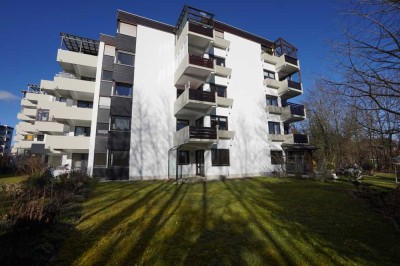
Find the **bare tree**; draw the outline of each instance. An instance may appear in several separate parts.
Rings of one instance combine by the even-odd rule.
[[[352,99],[354,107],[361,110],[385,112],[391,114],[396,115],[395,119],[399,119],[400,113],[400,2],[397,0],[355,0],[349,2],[347,10],[343,12],[344,35],[342,41],[336,42],[334,48],[338,65],[334,67],[338,73],[337,78],[331,79],[325,79],[326,83]]]

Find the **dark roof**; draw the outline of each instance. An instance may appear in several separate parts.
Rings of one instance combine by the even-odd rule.
[[[85,54],[94,55],[98,56],[99,42],[99,41],[69,34],[65,33],[60,33],[63,43],[66,49],[70,51],[76,52],[80,52]]]

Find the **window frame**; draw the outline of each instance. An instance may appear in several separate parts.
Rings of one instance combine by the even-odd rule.
[[[271,160],[271,164],[274,165],[280,165],[284,163],[283,151],[281,150],[271,150],[270,152]],[[273,155],[273,153],[279,153],[278,157],[277,155]]]
[[[216,128],[216,124],[217,125],[219,126],[219,130],[229,130],[228,123],[228,118],[227,116],[211,115],[210,116],[210,124],[212,128]],[[222,121],[226,123],[225,127],[222,129],[220,125],[221,121],[220,121],[222,119],[226,119],[226,121]],[[213,122],[216,122],[215,126],[214,124],[213,126]]]
[[[212,166],[230,166],[230,150],[228,149],[211,149],[211,158]],[[225,155],[227,159],[227,162],[221,162],[221,158],[223,154],[223,153],[227,153]]]
[[[266,95],[266,105],[269,106],[278,106],[279,108],[278,97],[276,96],[270,95]],[[270,101],[272,100],[276,101],[276,104],[273,104],[273,101]]]
[[[179,150],[177,156],[178,165],[189,165],[190,163],[190,152],[185,150]],[[180,154],[185,154],[184,157],[185,157],[184,160],[180,160],[183,158]]]
[[[50,117],[49,113],[50,115],[49,109],[38,109],[37,112],[36,117],[36,121],[41,121],[43,122],[50,121]],[[47,114],[47,119],[43,120],[43,114]],[[40,120],[39,118],[40,116]]]
[[[91,129],[91,127],[75,126],[74,131],[74,136],[79,136],[90,137]],[[81,133],[81,135],[77,135],[77,129],[83,129],[83,134],[84,132],[83,136]]]
[[[281,127],[280,122],[270,121],[268,121],[268,133],[274,135],[280,135],[281,133]],[[272,133],[271,131],[271,127],[272,125],[274,129]],[[276,130],[277,129],[279,130]]]
[[[135,66],[135,53],[132,53],[124,51],[118,50],[117,52],[116,50],[115,62],[116,64],[128,66],[133,67]],[[129,55],[133,57],[132,64],[133,65],[122,63],[119,61],[119,56],[120,54]]]
[[[78,100],[77,103],[77,108],[80,108],[93,109],[93,102],[89,101]],[[82,106],[82,105],[86,105],[84,106]],[[80,107],[79,105],[80,105],[81,105]]]
[[[275,80],[276,78],[276,73],[272,71],[264,69],[263,68],[263,73],[264,79],[270,79]],[[272,74],[272,78],[271,76]]]
[[[110,130],[114,131],[118,131],[129,132],[131,131],[131,117],[125,116],[123,116],[111,115],[110,128]],[[128,129],[120,129],[114,128],[116,118],[117,119],[129,120],[127,121],[129,122]]]
[[[129,162],[130,158],[129,154],[129,150],[127,151],[113,150],[109,150],[109,154],[108,158],[109,166],[124,167],[129,167]],[[121,153],[127,155],[127,158],[123,158],[122,160],[128,160],[122,165],[117,165],[113,163],[115,163],[114,158],[115,153]]]
[[[133,91],[133,85],[128,83],[116,82],[115,81],[113,88],[114,86],[113,91],[113,96],[124,97],[132,97]],[[129,86],[130,93],[129,91],[129,95],[118,95],[117,92],[117,87],[123,87],[128,88]]]
[[[210,91],[214,93],[216,92],[219,97],[227,98],[227,87],[222,85],[219,85],[212,83],[209,84],[210,87]]]

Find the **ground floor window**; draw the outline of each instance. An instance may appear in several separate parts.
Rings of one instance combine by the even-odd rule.
[[[211,152],[212,162],[212,166],[229,166],[230,164],[229,153],[229,149],[212,149]]]
[[[110,165],[113,166],[129,167],[129,151],[112,151],[111,149],[110,154]]]
[[[283,152],[278,150],[271,150],[271,164],[283,164]]]
[[[185,165],[189,164],[190,160],[190,158],[189,151],[178,151],[178,164],[181,165]]]

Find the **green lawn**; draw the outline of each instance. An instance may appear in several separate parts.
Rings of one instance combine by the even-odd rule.
[[[371,184],[376,187],[381,188],[396,188],[397,185],[400,185],[395,183],[396,179],[394,174],[386,173],[378,173],[373,176],[364,176],[362,182]],[[400,180],[398,180],[399,181],[400,183]]]
[[[18,183],[26,179],[26,176],[22,176],[6,175],[0,175],[0,187],[3,184],[11,184]]]
[[[97,184],[93,189],[89,198],[82,206],[81,217],[63,245],[54,263],[64,265],[132,265],[136,264],[145,265],[285,265],[289,264],[312,265],[334,265],[338,264],[359,265],[400,265],[400,233],[396,232],[393,224],[371,209],[361,201],[349,195],[355,188],[351,185],[343,182],[325,183],[304,180],[269,178],[256,178],[215,182],[178,185],[164,181],[114,182]]]

